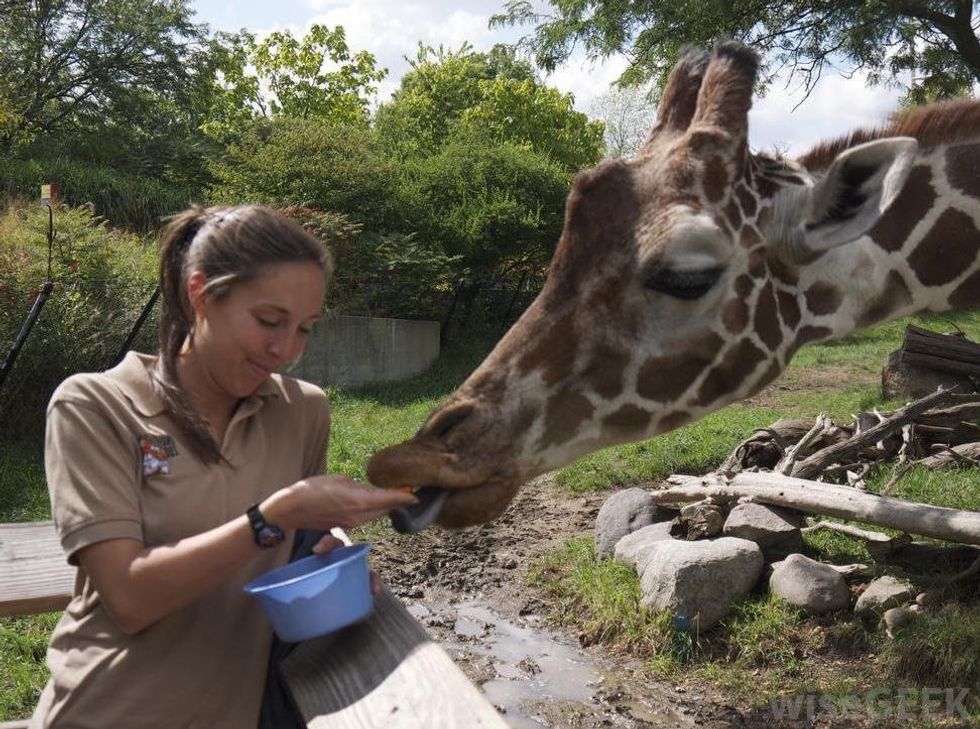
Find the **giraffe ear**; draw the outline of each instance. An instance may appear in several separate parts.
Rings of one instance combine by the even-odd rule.
[[[802,263],[815,255],[858,239],[875,225],[902,189],[913,166],[918,144],[914,138],[896,137],[873,141],[846,150],[833,161],[822,178],[807,191],[805,204],[796,208],[806,211],[805,218],[798,223],[791,258]]]

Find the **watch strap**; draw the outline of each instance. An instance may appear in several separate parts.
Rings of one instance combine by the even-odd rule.
[[[267,549],[277,546],[283,542],[285,538],[285,533],[279,526],[270,523],[266,521],[259,508],[259,504],[255,504],[247,509],[246,513],[253,534],[253,538],[255,542],[260,548]]]

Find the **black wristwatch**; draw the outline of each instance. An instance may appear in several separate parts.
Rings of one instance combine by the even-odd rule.
[[[255,543],[262,549],[268,549],[276,547],[284,541],[285,537],[285,532],[278,526],[267,522],[259,510],[259,505],[255,504],[248,509],[246,513],[252,530]]]

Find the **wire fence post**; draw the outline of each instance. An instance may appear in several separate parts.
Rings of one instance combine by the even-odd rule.
[[[47,277],[38,296],[34,301],[30,312],[2,365],[0,365],[0,392],[19,354],[54,287],[52,279],[52,253],[54,237],[53,214],[53,208],[50,203],[46,205],[49,215],[49,224],[47,234],[48,249],[47,268]]]
[[[137,336],[145,321],[150,314],[160,294],[160,287],[157,285],[149,300],[145,305],[129,334],[121,346],[115,357],[107,363],[104,369],[108,370],[120,363]]]

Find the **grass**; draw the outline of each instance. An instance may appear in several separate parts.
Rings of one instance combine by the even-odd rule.
[[[724,693],[728,700],[762,709],[780,696],[808,694],[830,697],[865,695],[872,689],[892,691],[911,689],[968,689],[965,705],[975,721],[980,717],[980,607],[980,601],[951,602],[937,612],[924,614],[893,641],[885,640],[879,628],[853,617],[810,618],[772,595],[749,596],[734,606],[733,612],[714,629],[699,635],[674,629],[669,614],[651,612],[640,605],[639,583],[635,572],[612,559],[598,560],[590,539],[574,539],[538,563],[530,572],[531,583],[549,594],[555,622],[572,628],[584,644],[600,643],[642,658],[652,678],[674,682],[692,679],[708,683]]]
[[[60,615],[52,614],[15,618],[0,618],[0,721],[25,717],[31,713],[48,675],[44,660],[48,638]],[[44,520],[51,518],[40,452],[29,444],[0,444],[0,522],[14,522]]]
[[[968,688],[972,691],[973,708],[980,711],[980,612],[980,604],[951,603],[936,613],[927,613],[904,629],[899,635],[900,639],[886,644],[882,654],[883,667],[888,676],[899,685],[926,686],[941,688]]]
[[[50,509],[45,482],[41,452],[39,446],[22,443],[0,443],[0,522],[20,522],[45,520],[50,518]]]
[[[332,389],[328,391],[332,414],[328,467],[331,472],[343,473],[354,478],[365,478],[364,469],[369,458],[380,449],[410,437],[419,427],[431,411],[444,401],[489,352],[493,342],[487,340],[478,340],[449,348],[432,368],[416,377],[395,383],[386,383],[349,390]]]
[[[672,630],[668,616],[651,614],[639,606],[639,582],[636,574],[611,560],[597,561],[589,540],[576,540],[541,562],[532,573],[536,584],[552,595],[556,621],[571,625],[582,635],[643,657],[654,676],[675,680],[693,676],[723,690],[729,698],[759,707],[778,696],[807,693],[828,696],[852,696],[878,687],[968,688],[971,720],[980,723],[980,652],[980,598],[975,594],[960,594],[937,613],[927,613],[904,634],[889,642],[878,627],[853,618],[817,619],[807,617],[770,596],[746,598],[717,628],[698,636]],[[851,414],[876,408],[893,409],[904,403],[883,398],[877,378],[887,354],[899,347],[906,320],[871,329],[838,342],[806,347],[797,356],[768,400],[737,404],[655,441],[620,446],[589,456],[559,471],[555,480],[574,493],[654,480],[671,472],[702,473],[716,466],[751,430],[785,416],[812,419],[819,411],[847,423]],[[890,495],[920,502],[966,510],[980,510],[977,469],[930,471],[918,466],[905,475]],[[805,552],[818,560],[838,563],[874,563],[862,542],[837,533],[818,532],[805,535]],[[980,311],[911,319],[911,323],[938,330],[961,329],[973,340],[980,340]],[[944,585],[955,567],[935,564],[906,575],[919,585]],[[877,492],[893,473],[884,467],[869,479],[869,488]]]
[[[639,607],[639,583],[633,571],[611,561],[596,561],[590,541],[573,540],[533,569],[534,582],[553,596],[557,620],[573,625],[587,642],[602,642],[644,657],[653,676],[666,677],[694,676],[723,688],[734,698],[756,704],[787,692],[817,690],[830,694],[849,693],[866,686],[964,685],[980,696],[976,645],[980,645],[980,604],[974,595],[914,624],[915,630],[887,644],[876,627],[849,620],[816,621],[770,598],[748,597],[716,630],[697,636],[675,630],[669,616],[653,614]],[[819,411],[845,421],[852,413],[876,407],[893,408],[902,403],[882,399],[877,378],[887,353],[900,346],[904,320],[860,333],[839,342],[804,347],[768,397],[732,406],[656,440],[626,445],[595,453],[559,471],[555,479],[571,493],[610,489],[663,477],[672,472],[701,473],[713,468],[752,430],[782,417],[813,418]],[[489,351],[491,341],[476,341],[448,351],[429,372],[407,381],[352,390],[330,390],[333,424],[329,460],[330,470],[362,478],[367,458],[380,448],[411,436],[432,409],[442,402]],[[0,620],[0,721],[27,716],[45,679],[43,648],[58,615]],[[47,496],[37,446],[0,444],[0,521],[48,519]],[[980,509],[976,470],[932,472],[917,468],[904,478],[892,495],[960,509]],[[807,534],[806,551],[820,560],[847,563],[871,560],[861,543],[836,533]],[[912,318],[917,325],[942,330],[959,326],[971,339],[980,340],[980,312]],[[825,668],[833,662],[874,653],[882,658],[870,668],[857,661],[845,672]],[[870,488],[879,488],[890,475],[887,468],[870,479]],[[931,658],[924,669],[916,662],[926,653]]]
[[[60,617],[58,613],[0,619],[0,721],[17,719],[30,716],[49,675],[44,661],[48,638]]]

